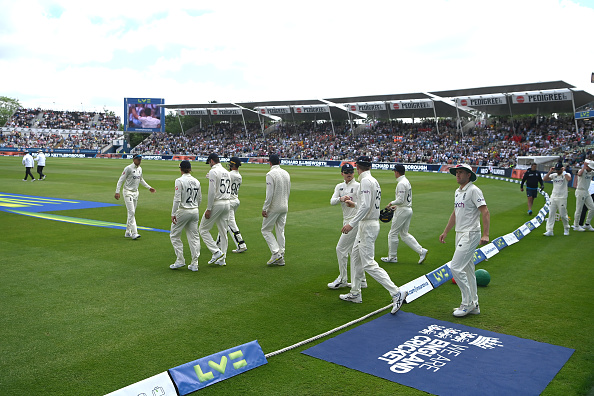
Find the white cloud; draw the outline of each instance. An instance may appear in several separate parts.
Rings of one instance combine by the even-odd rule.
[[[164,97],[167,103],[203,103],[209,100],[230,101],[274,100],[413,92],[541,81],[563,80],[589,91],[594,55],[588,48],[593,9],[579,0],[502,0],[496,3],[465,0],[393,1],[383,0],[328,2],[307,0],[298,2],[254,1],[101,2],[53,1],[38,0],[5,4],[0,19],[0,71],[4,80],[1,95],[19,98],[25,106],[102,109],[104,105],[122,115],[124,97]]]

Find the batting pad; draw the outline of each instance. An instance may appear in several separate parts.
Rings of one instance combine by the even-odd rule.
[[[308,349],[301,353],[437,395],[497,396],[502,395],[538,395],[542,392],[576,350],[443,321],[400,311],[395,315],[387,314]]]

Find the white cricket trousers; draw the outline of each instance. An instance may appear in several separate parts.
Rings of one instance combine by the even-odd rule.
[[[339,240],[336,247],[336,251],[338,262],[340,276],[340,280],[345,283],[348,283],[348,272],[347,268],[348,262],[348,257],[351,253],[351,278],[353,278],[354,272],[352,265],[352,250],[354,245],[358,230],[358,226],[357,226],[347,234],[341,233]],[[348,220],[344,220],[343,226],[348,224]]]
[[[214,254],[219,250],[226,254],[228,245],[227,232],[230,206],[229,204],[229,200],[220,200],[214,202],[211,211],[209,220],[203,216],[199,228],[199,233],[210,252]],[[210,231],[215,224],[217,225],[218,233],[218,239],[220,239],[220,243],[217,247],[217,244],[210,233]]]
[[[185,230],[192,258],[191,264],[195,264],[198,265],[198,260],[200,253],[200,238],[198,230],[199,216],[199,209],[183,209],[181,208],[176,211],[177,224],[171,224],[170,235],[170,239],[176,255],[176,264],[181,264],[185,265],[185,261],[183,251],[183,244],[181,238],[182,231]]]
[[[268,217],[263,217],[261,232],[272,254],[279,254],[284,255],[285,251],[285,234],[284,234],[286,222],[287,212],[267,212]],[[273,229],[275,231],[276,237],[273,233]]]
[[[594,201],[591,195],[587,192],[577,191],[577,189],[575,194],[576,198],[576,209],[574,217],[574,226],[579,226],[579,222],[582,212],[583,207],[585,204],[589,211],[585,219],[584,224],[591,224],[591,221],[594,214]]]
[[[388,241],[389,251],[388,256],[391,258],[397,258],[397,251],[399,243],[399,237],[413,250],[420,255],[422,252],[422,247],[412,235],[408,233],[409,228],[413,212],[411,207],[400,207],[395,211],[390,231],[388,235]]]
[[[477,284],[476,282],[475,267],[473,263],[473,257],[476,249],[480,242],[481,236],[481,231],[474,231],[470,232],[456,232],[456,246],[454,254],[450,264],[450,268],[453,276],[461,292],[462,300],[462,304],[469,306],[473,304],[478,304]]]
[[[137,234],[137,226],[135,218],[135,213],[138,201],[139,192],[123,189],[123,196],[126,208],[127,208],[127,220],[126,233],[132,236]]]
[[[351,260],[353,269],[356,273],[351,275],[352,286],[351,293],[356,294],[361,294],[361,282],[364,278],[365,272],[371,276],[387,290],[391,296],[399,292],[399,288],[394,284],[385,270],[379,266],[374,259],[375,249],[375,243],[380,229],[379,220],[361,220],[358,226],[358,230],[352,252]]]
[[[553,232],[555,223],[555,216],[558,210],[564,227],[564,229],[569,229],[569,221],[567,211],[567,198],[551,198],[550,200],[549,213],[546,228],[547,231]],[[578,220],[579,223],[579,217]]]

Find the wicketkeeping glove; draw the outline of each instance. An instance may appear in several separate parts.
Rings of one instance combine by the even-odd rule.
[[[382,222],[386,223],[391,221],[393,217],[394,213],[394,211],[390,209],[385,208],[380,211],[379,220]]]

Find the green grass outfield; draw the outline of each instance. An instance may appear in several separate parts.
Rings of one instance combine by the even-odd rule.
[[[260,231],[267,165],[242,165],[243,180],[237,220],[249,250],[237,256],[229,251],[226,268],[207,264],[210,254],[202,242],[200,271],[169,270],[175,256],[167,233],[144,231],[138,241],[123,238],[124,231],[40,219],[0,211],[0,329],[0,389],[3,395],[102,395],[196,359],[257,339],[266,354],[333,329],[391,303],[388,292],[368,276],[369,288],[363,291],[363,304],[344,303],[337,296],[344,291],[329,290],[326,285],[338,276],[335,248],[341,230],[342,210],[329,204],[335,184],[342,180],[338,168],[285,167],[293,180],[286,231],[286,267],[266,267],[270,253]],[[544,226],[479,266],[488,270],[493,280],[487,288],[480,288],[481,315],[463,318],[452,317],[452,308],[460,303],[460,290],[450,282],[403,307],[403,311],[575,349],[573,356],[546,389],[544,395],[586,395],[594,381],[594,304],[592,260],[594,233],[586,232],[562,236],[562,224],[557,223],[554,238],[543,238]],[[201,390],[199,394],[302,395],[379,394],[421,395],[426,393],[301,354],[314,343],[269,358],[269,364]],[[0,157],[0,192],[113,203],[120,206],[55,212],[61,215],[123,223],[127,215],[122,201],[114,201],[115,184],[123,169],[131,160],[47,158],[46,181],[23,182],[24,169],[18,157]],[[417,265],[418,255],[401,242],[397,264],[381,264],[399,286],[450,261],[454,248],[454,230],[443,245],[437,240],[451,214],[456,181],[452,175],[408,172],[414,193],[411,232],[429,252],[425,264]],[[158,191],[153,195],[142,187],[136,217],[139,225],[169,230],[174,181],[179,175],[177,161],[142,161],[145,178]],[[514,230],[530,218],[526,213],[526,198],[517,184],[482,178],[476,181],[483,191],[491,214],[491,240]],[[395,179],[392,171],[372,171],[383,187],[383,205],[394,197]],[[388,223],[382,225],[376,248],[376,260],[387,253]],[[207,165],[194,163],[194,174],[203,184],[201,215],[205,207]],[[568,199],[570,215],[575,211],[573,188]],[[545,201],[540,195],[534,208],[541,208]]]

